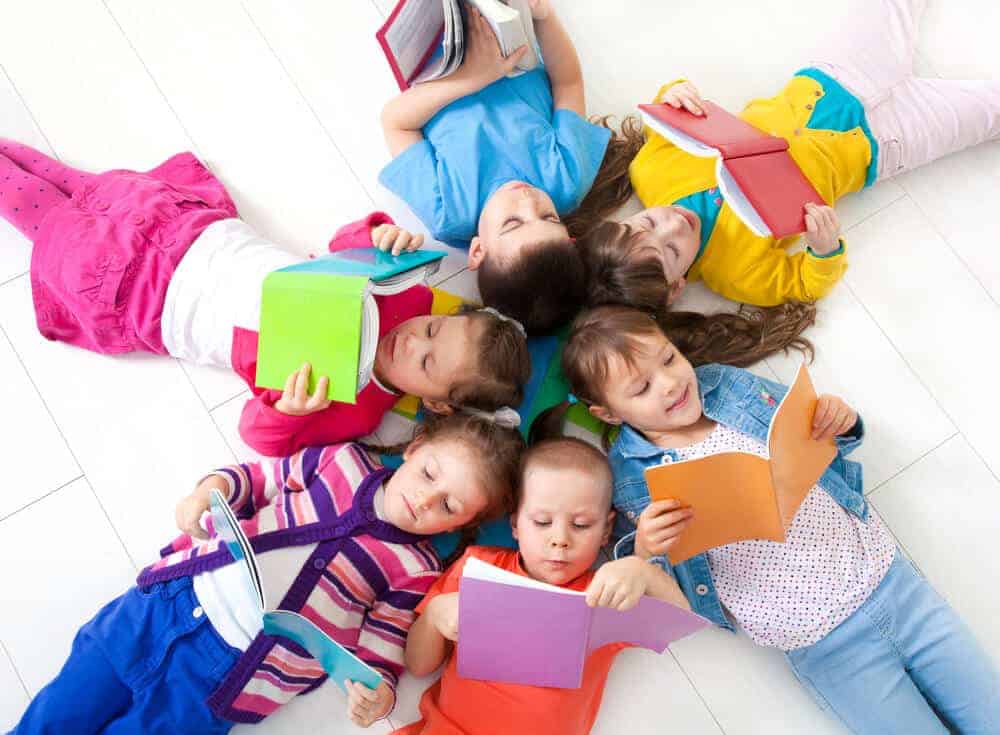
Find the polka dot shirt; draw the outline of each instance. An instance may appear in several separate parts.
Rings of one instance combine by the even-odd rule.
[[[813,487],[794,517],[783,544],[764,540],[736,542],[707,551],[712,578],[724,608],[757,644],[788,650],[814,644],[852,614],[876,588],[888,570],[895,554],[895,541],[878,516],[872,511],[866,523],[844,509],[818,485]],[[705,440],[676,451],[683,460],[729,451],[740,451],[767,457],[766,445],[738,431],[719,424]]]

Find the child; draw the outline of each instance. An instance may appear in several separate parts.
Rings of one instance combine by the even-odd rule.
[[[577,252],[560,217],[576,209],[599,175],[612,133],[605,127],[586,122],[582,70],[573,44],[548,0],[531,0],[533,20],[546,65],[518,76],[506,78],[527,49],[523,47],[504,59],[492,30],[476,9],[466,4],[467,28],[465,58],[459,70],[445,78],[415,85],[389,102],[381,113],[388,149],[394,158],[380,174],[381,183],[405,200],[436,238],[469,248],[468,266],[476,272],[483,301],[520,320],[531,333],[545,332],[570,320],[584,299],[584,273]]]
[[[752,101],[739,116],[757,128],[786,139],[795,162],[829,205],[844,195],[962,149],[1000,136],[1000,81],[950,81],[914,77],[913,54],[923,0],[878,0],[861,4],[851,17],[850,34],[835,36],[819,60],[798,72],[777,97]],[[749,230],[721,197],[715,177],[715,159],[694,157],[647,129],[647,140],[630,167],[631,185],[647,209],[618,223],[606,222],[597,227],[580,243],[592,274],[591,304],[616,303],[663,310],[679,295],[687,281],[700,281],[729,299],[768,307],[790,301],[814,301],[826,295],[847,269],[847,252],[834,211],[826,206],[806,205],[805,251],[791,255],[785,251],[798,238],[759,237]],[[654,100],[703,115],[701,96],[691,83],[680,80],[662,88]],[[640,281],[656,296],[638,300],[633,292]],[[604,211],[608,214],[617,202],[609,202]]]
[[[814,438],[835,437],[838,453],[800,507],[783,542],[745,541],[724,545],[671,567],[664,557],[692,519],[692,512],[669,500],[651,503],[643,472],[646,467],[728,451],[745,451],[765,457],[768,426],[787,388],[737,368],[713,364],[694,369],[652,318],[639,310],[607,305],[580,316],[573,326],[563,355],[564,369],[576,395],[598,419],[622,428],[609,454],[615,484],[614,504],[619,513],[617,554],[632,547],[639,557],[657,561],[673,573],[695,611],[732,631],[734,620],[755,642],[784,651],[798,678],[855,733],[944,733],[946,726],[968,733],[994,732],[1000,717],[1000,675],[964,624],[900,553],[890,532],[870,509],[863,493],[861,466],[844,458],[860,444],[865,430],[857,412],[837,397],[825,395],[818,399],[812,429]]]
[[[224,493],[256,550],[268,599],[307,617],[384,677],[375,691],[348,681],[348,715],[364,727],[391,711],[414,608],[441,571],[427,535],[476,525],[510,510],[524,441],[517,432],[467,414],[455,414],[426,424],[404,453],[404,463],[394,472],[381,466],[357,443],[308,448],[267,468],[256,462],[222,469],[205,477],[177,509],[178,526],[187,533],[164,550],[162,559],[140,573],[137,586],[105,607],[79,631],[63,671],[33,699],[14,733],[226,733],[236,723],[258,723],[295,696],[312,691],[327,678],[318,662],[289,640],[264,634],[255,601],[246,599],[242,568],[216,536],[209,537],[198,524],[213,488]]]
[[[607,542],[615,513],[610,510],[612,480],[606,459],[599,451],[578,439],[560,438],[542,442],[526,451],[522,464],[519,505],[511,522],[520,550],[473,546],[433,586],[416,610],[419,614],[406,644],[406,669],[421,677],[447,661],[442,678],[424,694],[420,704],[421,720],[396,731],[394,735],[410,735],[435,733],[493,735],[540,732],[540,722],[548,735],[588,733],[596,717],[607,675],[615,656],[627,644],[612,644],[599,649],[587,660],[580,689],[562,689],[488,682],[459,677],[453,643],[462,635],[458,627],[459,583],[466,558],[475,557],[512,572],[555,585],[587,593],[588,604],[627,610],[636,604],[644,593],[686,608],[687,603],[673,579],[657,567],[633,556],[604,564],[595,573],[592,569],[602,545]]]
[[[431,412],[449,412],[462,405],[488,411],[519,403],[530,368],[525,341],[517,326],[483,310],[456,316],[430,316],[431,292],[421,285],[391,297],[376,297],[380,311],[380,334],[373,379],[359,394],[355,405],[325,401],[327,378],[322,376],[313,395],[307,395],[309,365],[290,375],[282,392],[255,387],[258,326],[262,283],[269,272],[304,260],[262,238],[240,219],[222,183],[190,153],[179,154],[147,173],[118,170],[96,175],[72,169],[26,146],[0,138],[0,213],[33,241],[31,281],[38,326],[44,336],[110,355],[141,350],[234,369],[256,394],[244,407],[239,429],[246,443],[264,455],[281,456],[311,445],[327,444],[369,434],[404,392],[420,396]],[[413,249],[422,241],[395,227],[385,214],[378,213],[336,232],[330,250],[372,245],[375,236],[382,248]]]

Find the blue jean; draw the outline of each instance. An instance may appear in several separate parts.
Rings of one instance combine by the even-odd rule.
[[[64,668],[33,700],[11,735],[102,733],[106,735],[175,735],[179,733],[219,734],[228,732],[234,724],[216,717],[204,702],[242,654],[222,640],[198,605],[189,577],[153,586],[147,591],[133,588],[107,605],[79,630]]]
[[[950,728],[959,733],[974,734],[1000,733],[1000,673],[953,609],[932,588],[899,552],[879,586],[857,611],[816,644],[786,652],[794,672],[823,708],[831,711],[854,733],[916,735],[948,733]]]

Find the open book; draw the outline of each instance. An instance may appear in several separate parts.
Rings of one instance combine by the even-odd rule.
[[[309,390],[314,391],[318,377],[329,377],[328,399],[355,404],[357,395],[370,381],[378,345],[379,315],[374,296],[396,294],[422,282],[437,270],[444,251],[422,250],[393,256],[373,248],[355,248],[335,252],[269,273],[263,283],[256,383],[260,387],[282,389],[288,376],[308,361],[312,365]]]
[[[296,612],[270,609],[266,599],[256,559],[249,540],[222,494],[212,489],[210,496],[210,505],[213,528],[229,549],[235,560],[243,565],[248,599],[255,601],[261,614],[264,633],[290,639],[308,651],[320,664],[332,680],[344,691],[344,680],[359,682],[373,690],[382,682],[381,675],[328,636],[312,622]]]
[[[692,155],[702,157],[717,157],[717,181],[723,197],[737,216],[757,235],[779,238],[805,232],[804,207],[807,202],[825,206],[823,199],[801,171],[789,153],[787,140],[765,133],[713,103],[705,101],[705,115],[699,116],[665,103],[639,105],[644,123],[657,133]]]
[[[694,510],[694,518],[669,552],[670,563],[676,564],[718,546],[747,539],[763,539],[781,542],[799,507],[837,453],[834,439],[817,440],[810,438],[817,396],[804,364],[773,417],[768,433],[768,458],[741,452],[725,452],[690,460],[684,460],[647,468],[645,477],[652,500],[675,499]]]
[[[400,0],[376,35],[401,91],[415,84],[444,77],[456,71],[463,61],[465,42],[465,18],[463,14],[463,0]],[[488,22],[496,36],[504,56],[508,56],[523,44],[529,48],[510,75],[514,76],[534,68],[539,64],[531,12],[527,0],[466,0],[475,6]]]
[[[663,653],[668,644],[710,625],[709,621],[692,612],[651,597],[643,597],[637,606],[625,612],[587,605],[584,593],[561,588],[506,571],[475,558],[468,558],[460,582],[459,610],[458,673],[467,678],[561,688],[576,688],[581,685],[585,661],[591,652],[610,643],[625,642]]]

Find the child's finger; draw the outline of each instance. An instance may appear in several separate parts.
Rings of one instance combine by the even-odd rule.
[[[838,417],[839,409],[833,407],[824,417],[823,421],[814,427],[813,434],[814,438],[823,438],[828,435],[828,430],[835,425]]]
[[[409,252],[414,252],[419,249],[420,249],[423,244],[424,240],[423,234],[414,234],[409,248]]]
[[[811,213],[807,213],[805,216],[805,220],[806,228],[807,232],[811,234],[816,234],[818,229],[815,215]]]
[[[293,396],[296,382],[299,371],[297,370],[287,376],[283,390],[283,396],[290,399]]]
[[[591,607],[596,606],[603,590],[603,581],[595,577],[591,582],[586,591],[586,604]]]
[[[513,51],[505,60],[504,67],[507,73],[508,73],[514,69],[522,58],[527,52],[528,48],[527,45],[522,45]]]
[[[305,401],[307,398],[307,390],[310,367],[307,362],[297,373],[294,390],[294,398],[298,400]]]
[[[377,691],[369,688],[360,682],[352,682],[359,697],[364,700],[372,704],[376,703],[378,699]]]
[[[409,232],[405,230],[399,230],[396,236],[392,249],[392,255],[397,256],[407,248],[411,240],[411,236]]]
[[[684,531],[689,526],[694,517],[689,517],[667,528],[649,536],[650,543],[659,544],[682,535]]]
[[[693,517],[693,510],[689,508],[684,508],[677,510],[665,513],[644,524],[644,529],[646,533],[652,535],[677,525]]]
[[[316,389],[307,402],[306,408],[313,409],[320,409],[328,400],[327,398],[329,386],[329,380],[328,376],[321,376],[317,382]]]
[[[681,504],[679,500],[673,499],[666,499],[652,502],[644,509],[640,515],[640,519],[646,518],[650,519],[664,513],[680,508]]]

